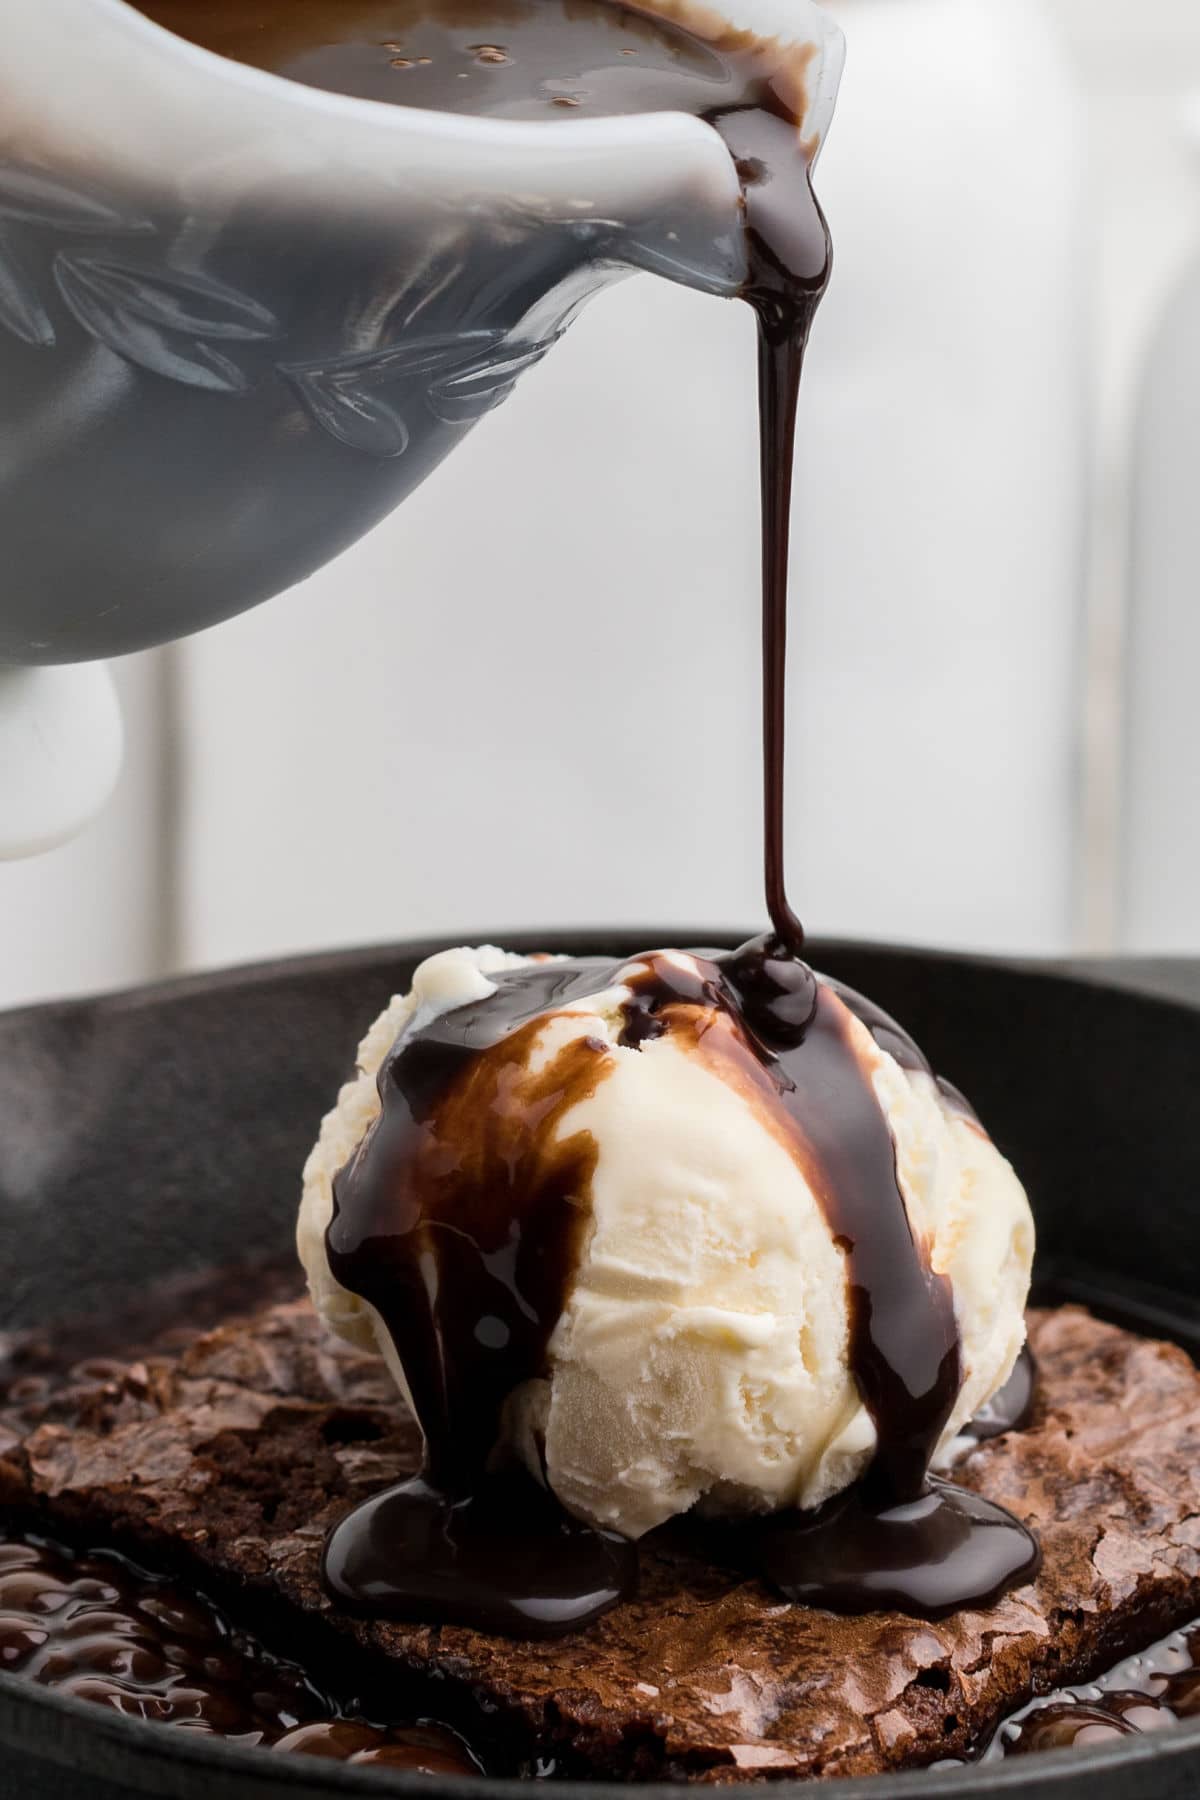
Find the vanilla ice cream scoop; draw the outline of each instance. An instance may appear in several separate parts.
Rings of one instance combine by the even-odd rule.
[[[363,1039],[356,1074],[325,1121],[306,1168],[297,1242],[317,1308],[339,1333],[383,1353],[443,1465],[515,1453],[574,1516],[634,1539],[685,1510],[746,1514],[817,1508],[881,1463],[910,1485],[1008,1379],[1022,1345],[1035,1232],[1023,1187],[959,1095],[937,1081],[909,1038],[878,1009],[795,965],[794,992],[767,992],[778,972],[755,945],[729,959],[667,951],[617,964],[529,961],[491,949],[448,951],[429,959]]]

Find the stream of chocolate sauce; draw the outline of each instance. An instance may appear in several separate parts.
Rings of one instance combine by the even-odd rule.
[[[914,1238],[897,1180],[894,1143],[856,1042],[853,1014],[909,1069],[929,1069],[911,1038],[861,997],[818,981],[804,960],[804,930],[787,897],[784,848],[789,528],[797,400],[808,335],[830,275],[829,234],[810,182],[812,147],[801,140],[797,63],[739,33],[711,40],[652,13],[599,0],[306,0],[141,0],[147,13],[199,43],[316,85],[373,98],[514,118],[583,117],[671,108],[704,117],[726,142],[742,186],[748,276],[741,294],[757,314],[762,508],[764,832],[766,902],[773,932],[726,958],[650,954],[629,964],[550,963],[499,977],[495,994],[403,1037],[380,1072],[381,1117],[337,1182],[327,1250],[335,1278],[378,1310],[396,1350],[427,1445],[423,1476],[366,1502],[330,1535],[325,1578],[338,1601],[366,1611],[545,1635],[576,1629],[616,1602],[637,1578],[633,1546],[568,1518],[530,1480],[490,1469],[506,1395],[541,1372],[575,1259],[597,1148],[586,1134],[556,1143],[557,1123],[604,1079],[611,1060],[601,1041],[574,1038],[530,1073],[528,1053],[548,1010],[625,985],[623,1043],[640,1047],[667,1030],[691,1034],[696,1054],[730,1064],[787,1134],[847,1262],[853,1373],[878,1433],[868,1477],[816,1516],[773,1519],[751,1533],[752,1559],[786,1596],[847,1611],[893,1605],[929,1616],[987,1602],[1037,1568],[1037,1547],[1021,1525],[992,1505],[926,1475],[961,1384],[960,1348],[951,1290]]]

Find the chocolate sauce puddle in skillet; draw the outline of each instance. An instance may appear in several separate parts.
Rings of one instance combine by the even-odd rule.
[[[297,1664],[273,1654],[203,1595],[156,1575],[112,1551],[84,1555],[38,1536],[0,1537],[0,1670],[132,1717],[241,1744],[444,1776],[476,1775],[482,1771],[455,1732],[424,1720],[411,1725],[376,1725],[342,1707]]]
[[[851,1013],[911,1069],[929,1066],[898,1026],[860,997],[818,982],[804,960],[804,930],[787,897],[784,849],[785,693],[790,512],[797,397],[809,331],[831,272],[828,230],[810,183],[811,147],[801,142],[795,88],[803,73],[734,31],[710,41],[675,22],[601,0],[511,0],[502,11],[455,0],[429,6],[284,6],[281,0],[239,0],[236,6],[153,0],[142,9],[196,41],[316,85],[386,100],[513,118],[575,118],[670,107],[704,117],[724,139],[742,181],[748,273],[742,296],[757,313],[762,505],[764,875],[771,934],[729,957],[690,960],[657,953],[624,965],[591,962],[547,965],[502,976],[488,1001],[460,1008],[402,1039],[380,1072],[381,1117],[337,1182],[327,1250],[334,1277],[378,1310],[404,1368],[427,1448],[422,1477],[366,1502],[330,1535],[325,1577],[338,1603],[367,1611],[545,1636],[576,1629],[616,1602],[637,1579],[634,1546],[570,1519],[530,1479],[491,1470],[505,1395],[541,1372],[571,1276],[597,1150],[586,1135],[555,1143],[557,1123],[605,1077],[605,1045],[576,1039],[532,1076],[526,1058],[544,1012],[622,981],[631,988],[622,1042],[636,1048],[667,1029],[689,1031],[702,1004],[729,1019],[722,1047],[775,1112],[847,1258],[853,1371],[877,1432],[877,1453],[865,1481],[817,1516],[774,1519],[751,1534],[757,1567],[789,1597],[851,1611],[887,1605],[933,1614],[987,1601],[1036,1567],[1035,1543],[1010,1515],[925,1474],[960,1387],[960,1352],[951,1294],[913,1237],[897,1181],[892,1135],[854,1043]],[[456,1119],[487,1117],[491,1128],[481,1162],[463,1158]]]

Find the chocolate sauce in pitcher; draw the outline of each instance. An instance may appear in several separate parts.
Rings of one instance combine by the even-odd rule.
[[[606,1045],[578,1038],[530,1075],[526,1050],[548,1010],[617,986],[625,988],[623,1044],[638,1049],[669,1029],[694,1035],[696,1055],[737,1062],[737,1077],[785,1135],[847,1261],[851,1366],[878,1441],[866,1478],[815,1515],[787,1514],[742,1529],[741,1554],[790,1599],[852,1612],[893,1606],[928,1617],[987,1602],[1037,1569],[1037,1544],[1010,1514],[927,1473],[961,1387],[961,1352],[951,1289],[914,1235],[899,1186],[892,1135],[861,1054],[854,1018],[906,1067],[933,1072],[902,1028],[861,997],[815,977],[804,961],[804,929],[787,896],[784,850],[789,528],[797,397],[809,331],[830,276],[830,238],[809,178],[814,147],[801,139],[805,59],[728,30],[711,37],[649,11],[593,0],[143,0],[144,12],[206,47],[316,86],[377,100],[511,119],[566,120],[654,110],[688,111],[714,126],[734,159],[743,195],[747,276],[741,296],[757,313],[762,505],[764,848],[769,935],[728,956],[654,953],[620,964],[593,961],[525,967],[497,977],[496,992],[401,1038],[380,1073],[381,1116],[336,1182],[327,1248],[334,1277],[377,1309],[403,1364],[427,1449],[421,1476],[368,1500],[334,1530],[326,1550],[326,1581],[338,1602],[369,1612],[547,1636],[580,1627],[615,1603],[637,1579],[633,1546],[567,1517],[544,1489],[491,1466],[507,1394],[545,1371],[547,1346],[569,1287],[596,1149],[587,1135],[558,1143],[557,1123],[606,1076]],[[478,1159],[462,1157],[464,1115],[490,1121]]]

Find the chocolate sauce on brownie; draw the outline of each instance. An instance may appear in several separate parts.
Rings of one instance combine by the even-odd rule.
[[[523,1473],[491,1473],[460,1489],[417,1478],[384,1490],[356,1508],[330,1535],[323,1560],[326,1585],[335,1600],[350,1609],[376,1616],[463,1625],[509,1636],[553,1639],[592,1622],[634,1589],[637,1576],[637,1548],[616,1534],[600,1531],[570,1517],[548,1492]]]

